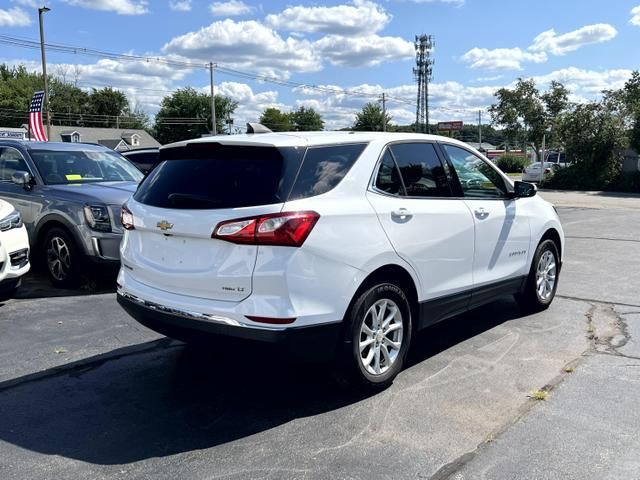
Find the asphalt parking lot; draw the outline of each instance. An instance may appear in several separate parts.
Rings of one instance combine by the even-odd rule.
[[[418,335],[408,366],[389,390],[367,395],[336,387],[323,365],[300,363],[271,349],[239,350],[233,345],[212,345],[208,351],[196,350],[157,335],[134,322],[118,306],[109,285],[76,292],[58,292],[55,298],[37,275],[29,279],[19,298],[0,304],[0,479],[50,478],[170,478],[225,479],[268,478],[471,479],[640,478],[640,412],[637,408],[640,390],[640,198],[541,193],[558,204],[567,239],[567,254],[556,299],[549,311],[524,317],[510,297],[434,326]],[[531,399],[534,391],[542,391],[547,400]]]

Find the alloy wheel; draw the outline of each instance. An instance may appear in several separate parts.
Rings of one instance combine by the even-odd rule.
[[[401,311],[395,302],[389,299],[379,299],[366,312],[360,327],[359,344],[359,351],[361,364],[369,374],[376,375],[384,374],[396,361],[401,350],[403,338],[403,320]]]
[[[57,281],[64,281],[69,275],[71,268],[71,254],[68,246],[64,239],[58,236],[52,236],[47,247],[47,262],[50,273]]]
[[[547,302],[553,293],[556,281],[557,270],[555,257],[550,250],[545,250],[539,260],[536,272],[536,292],[540,300]]]

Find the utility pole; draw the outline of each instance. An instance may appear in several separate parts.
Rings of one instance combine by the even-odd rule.
[[[479,150],[483,151],[482,150],[482,121],[481,110],[479,110],[478,113],[478,126],[479,146]]]
[[[44,6],[38,9],[39,21],[40,38],[42,62],[43,77],[44,83],[44,103],[46,114],[47,140],[51,140],[50,129],[51,126],[50,115],[47,72],[46,69],[46,63],[45,46],[43,24],[43,14],[50,11],[49,7]]]
[[[386,102],[385,93],[383,92],[381,96],[382,108],[383,117],[382,118],[382,131],[386,133]]]
[[[211,104],[212,124],[212,128],[211,133],[213,136],[217,135],[216,117],[215,106],[215,102],[214,79],[214,72],[215,64],[212,62],[209,63],[210,75],[210,84]]]

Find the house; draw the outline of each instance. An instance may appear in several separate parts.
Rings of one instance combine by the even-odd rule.
[[[74,143],[94,143],[103,145],[116,151],[124,151],[142,148],[159,147],[160,143],[156,140],[146,131],[139,129],[126,129],[81,127],[56,126],[51,125],[51,141],[56,141]]]

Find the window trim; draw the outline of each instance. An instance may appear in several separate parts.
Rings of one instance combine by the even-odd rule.
[[[368,141],[355,141],[353,142],[329,143],[325,144],[309,145],[305,146],[305,152],[300,162],[288,192],[285,198],[284,202],[294,201],[317,197],[328,193],[338,187],[351,171],[356,164],[365,153],[370,144]],[[320,194],[315,195],[308,197],[304,197],[299,199],[291,200],[291,196],[299,177],[310,150],[318,148],[325,148],[351,146],[352,145],[362,145],[363,149],[354,161],[339,183],[329,190]],[[275,147],[279,149],[283,147]]]
[[[509,194],[513,193],[513,186],[510,181],[505,176],[496,166],[481,155],[478,154],[463,146],[456,144],[443,141],[437,142],[442,155],[446,160],[452,173],[451,175],[454,180],[457,192],[460,196],[455,198],[466,199],[500,201],[511,200],[514,198]],[[465,195],[457,173],[448,153],[444,147],[446,145],[456,147],[467,152],[481,160],[485,164],[496,172],[503,180],[507,191],[504,195],[499,197],[469,196]]]
[[[27,158],[18,148],[11,146],[4,145],[0,145],[0,149],[11,149],[15,151],[20,155],[24,162],[27,168],[27,172],[32,176],[33,181],[37,183],[37,178],[34,174],[32,169]],[[14,182],[11,180],[4,180],[0,178],[0,183],[5,184],[11,184]]]
[[[379,155],[371,177],[369,183],[368,191],[388,197],[402,199],[421,199],[440,200],[461,199],[455,195],[455,189],[452,183],[454,179],[451,175],[451,167],[448,162],[448,158],[444,157],[438,146],[438,142],[420,140],[401,140],[389,142],[385,144]],[[450,190],[450,196],[412,196],[406,195],[406,187],[394,154],[390,149],[391,145],[402,144],[417,144],[429,144],[433,146],[437,156],[445,170]],[[376,182],[380,168],[382,164],[382,160],[387,149],[391,155],[396,169],[398,169],[400,179],[405,195],[390,194],[381,190],[376,186]],[[458,180],[456,175],[455,182],[459,184]]]

